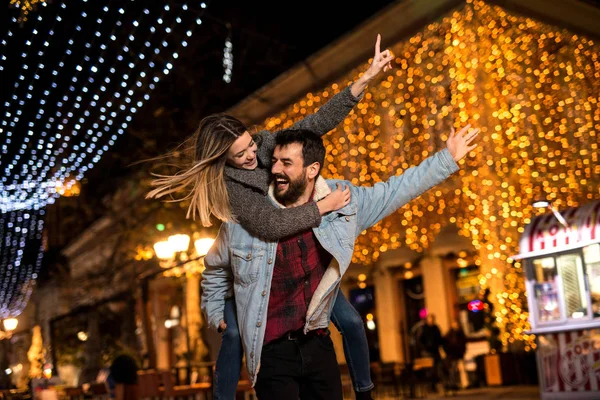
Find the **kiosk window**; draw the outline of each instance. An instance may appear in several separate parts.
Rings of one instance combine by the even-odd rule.
[[[582,261],[579,254],[567,254],[556,257],[556,264],[563,283],[563,292],[566,316],[574,319],[588,317],[588,304],[586,292],[586,288],[584,278]]]
[[[557,271],[553,257],[534,259],[532,265],[536,279],[535,290],[538,314],[537,318],[539,322],[546,322],[557,321],[561,319],[561,314],[559,306],[559,299],[556,279]]]
[[[583,248],[584,259],[586,266],[586,271],[588,279],[591,298],[593,317],[596,318],[600,317],[600,244],[595,244]]]

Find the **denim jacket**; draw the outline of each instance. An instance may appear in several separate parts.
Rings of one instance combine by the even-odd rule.
[[[323,216],[320,226],[312,230],[325,250],[329,251],[333,258],[313,296],[306,315],[305,331],[329,327],[330,317],[341,279],[351,262],[355,241],[362,231],[372,226],[427,190],[442,182],[459,168],[448,151],[444,149],[423,161],[420,165],[406,170],[403,174],[391,177],[388,181],[377,183],[371,187],[357,187],[347,181],[318,179],[315,184],[315,201],[330,193],[337,183],[348,185],[351,191],[351,201],[346,207]],[[253,385],[257,378],[265,332],[267,311],[271,282],[278,243],[263,241],[252,236],[237,223],[223,223],[217,238],[204,260],[206,268],[203,273],[202,290],[202,309],[210,326],[216,329],[223,318],[224,302],[233,293],[235,297],[239,330],[245,352],[248,372]],[[272,197],[272,187],[269,194],[273,202],[278,204]]]

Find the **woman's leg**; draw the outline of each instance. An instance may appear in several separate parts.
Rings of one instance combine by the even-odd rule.
[[[219,350],[215,368],[213,396],[215,400],[234,400],[240,375],[243,352],[242,345],[237,323],[236,307],[234,298],[230,298],[225,301],[224,319],[227,326],[221,337],[222,341]]]
[[[362,319],[356,310],[348,301],[340,290],[333,308],[332,317],[332,321],[343,337],[344,352],[349,369],[354,388],[356,392],[365,392],[369,391],[374,387],[370,373],[370,361],[367,337]]]

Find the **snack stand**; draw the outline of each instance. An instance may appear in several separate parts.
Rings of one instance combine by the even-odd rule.
[[[600,399],[600,200],[577,207],[566,209],[557,216],[556,211],[536,217],[525,228],[520,241],[520,254],[512,258],[521,259],[525,271],[531,332],[537,336],[537,360],[541,400],[560,399]],[[562,214],[565,224],[559,221]]]

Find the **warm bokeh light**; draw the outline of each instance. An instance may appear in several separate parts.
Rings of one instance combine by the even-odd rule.
[[[168,243],[170,244],[171,248],[174,252],[186,252],[189,248],[190,236],[185,234],[176,234],[168,237]]]
[[[18,320],[15,318],[7,318],[2,321],[3,323],[4,330],[8,332],[12,332],[13,331],[17,328],[18,324]]]
[[[526,341],[526,349],[535,348],[534,337],[525,333],[528,329],[524,281],[520,263],[507,259],[518,252],[518,241],[523,228],[538,211],[531,206],[535,200],[548,199],[559,209],[584,203],[600,196],[600,168],[597,133],[600,128],[600,47],[589,39],[522,16],[516,16],[481,1],[470,1],[461,9],[430,25],[409,39],[390,47],[397,56],[393,71],[369,85],[363,100],[338,128],[326,136],[327,160],[323,173],[326,177],[346,179],[357,185],[371,185],[403,172],[443,148],[451,127],[460,128],[469,123],[481,129],[478,140],[479,148],[461,164],[461,170],[441,185],[429,191],[361,235],[356,244],[353,263],[369,264],[377,260],[383,252],[405,245],[419,253],[428,247],[442,227],[454,223],[479,252],[482,288],[490,287],[496,299],[495,317],[503,331],[502,341],[506,344],[519,340]],[[265,124],[268,130],[281,129],[313,112],[368,67],[365,63],[322,91],[310,93]]]
[[[208,252],[209,250],[212,246],[215,240],[214,238],[202,238],[194,241],[195,248],[198,255],[199,256],[205,256]]]
[[[165,260],[172,259],[174,256],[175,252],[172,248],[171,244],[167,241],[163,241],[155,243],[153,247],[156,255],[158,259]]]
[[[372,320],[368,320],[366,323],[367,329],[371,330],[375,330],[376,326],[375,322]]]
[[[56,182],[55,189],[56,193],[60,194],[61,196],[70,197],[79,196],[81,190],[81,186],[79,182],[74,180],[72,180],[64,183],[60,181]]]

